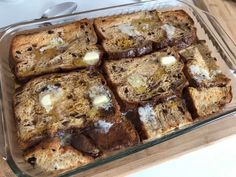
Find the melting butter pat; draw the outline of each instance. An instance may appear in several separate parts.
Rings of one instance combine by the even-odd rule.
[[[51,111],[53,108],[54,104],[60,100],[62,98],[63,94],[63,90],[61,88],[57,88],[52,86],[48,86],[48,90],[40,93],[39,95],[39,99],[41,106],[45,109],[47,113]]]
[[[99,51],[89,51],[91,52],[87,52],[83,58],[83,61],[88,64],[90,65],[94,65],[99,61],[100,55]]]
[[[177,60],[176,59],[174,56],[166,56],[164,57],[163,57],[160,59],[161,65],[166,66],[175,64]]]
[[[168,39],[172,39],[175,33],[175,27],[171,25],[167,24],[164,24],[161,28],[166,31],[166,32]]]
[[[110,103],[110,98],[106,95],[98,95],[100,96],[96,96],[93,101],[92,104],[93,102],[93,106],[98,107],[104,107],[104,105],[108,105],[106,104]]]
[[[144,86],[142,87],[146,87],[147,78],[140,74],[136,73],[133,74],[128,77],[128,81],[131,86],[135,88],[138,88]]]
[[[48,113],[52,108],[52,103],[53,105],[52,101],[51,96],[50,94],[45,94],[47,95],[42,96],[40,100],[41,105],[45,108]]]

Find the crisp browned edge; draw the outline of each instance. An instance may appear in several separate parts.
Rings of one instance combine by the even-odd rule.
[[[94,28],[94,20],[90,20],[86,18],[85,18],[78,21],[75,21],[71,23],[56,25],[55,26],[53,25],[46,29],[40,30],[42,29],[40,29],[36,31],[20,34],[17,35],[13,37],[10,47],[9,64],[9,66],[11,70],[15,77],[14,78],[16,83],[23,84],[35,77],[44,75],[45,74],[61,72],[65,71],[69,71],[77,69],[81,69],[86,68],[91,66],[86,66],[67,68],[59,67],[55,69],[51,69],[51,70],[34,74],[34,75],[23,77],[20,76],[18,71],[16,68],[17,63],[14,56],[13,49],[14,44],[18,37],[26,36],[29,35],[33,35],[43,31],[53,29],[62,27],[66,27],[69,25],[86,21],[90,23],[93,28],[92,30],[95,36],[97,37],[97,35]],[[97,67],[101,64],[102,57],[104,56],[104,51],[102,47],[98,44],[97,43],[93,45],[96,45],[100,51],[99,61],[96,63],[97,64],[92,66]]]
[[[209,115],[205,116],[200,116],[198,113],[197,109],[194,104],[194,100],[193,99],[190,95],[189,87],[187,88],[185,88],[183,96],[186,102],[186,105],[189,110],[189,111],[192,116],[193,120],[198,119],[203,120],[201,119],[205,119],[209,117]],[[230,99],[229,98],[229,102],[220,102],[219,104],[219,108],[218,112],[212,113],[215,114],[216,114],[221,111],[221,110],[226,104],[231,102],[233,98],[232,87],[233,86],[226,86],[228,85],[222,87],[230,87],[229,95],[228,95]],[[201,89],[201,87],[199,88],[194,88],[197,89]],[[218,87],[220,86],[215,86]]]
[[[101,46],[97,44],[96,45],[100,51],[99,57],[99,61],[94,65],[88,66],[77,66],[69,68],[66,68],[60,67],[43,72],[32,75],[33,76],[23,77],[19,76],[17,71],[14,65],[14,69],[13,72],[16,77],[15,78],[16,83],[23,84],[36,77],[38,77],[42,76],[46,74],[58,73],[63,72],[73,71],[79,69],[85,69],[91,67],[99,67],[102,62],[102,57],[103,59],[104,52]],[[14,64],[16,64],[15,61]]]

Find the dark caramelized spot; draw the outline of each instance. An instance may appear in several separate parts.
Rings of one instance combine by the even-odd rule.
[[[36,44],[31,45],[35,48],[36,46],[37,48],[37,44]]]
[[[179,111],[183,114],[185,114],[185,113],[182,107],[179,106],[177,107]]]
[[[26,50],[28,51],[32,51],[32,47],[30,47]]]
[[[127,88],[125,88],[124,92],[127,94],[129,92]]]
[[[53,34],[55,32],[53,30],[49,30],[48,33],[49,34]]]
[[[62,33],[63,32],[58,32],[59,37],[61,37]]]
[[[74,53],[70,54],[74,57],[76,57],[78,56]]]
[[[80,28],[83,29],[86,27],[82,24],[81,26],[80,24]]]
[[[102,22],[105,22],[107,20],[103,19]]]
[[[21,54],[21,52],[20,51],[16,51],[17,54]]]
[[[56,83],[54,84],[56,87],[60,87],[62,85],[60,83]]]
[[[63,126],[68,126],[69,122],[70,121],[65,121],[63,122],[62,123]]]
[[[67,95],[67,96],[68,99],[72,99],[73,96],[71,95]]]
[[[165,109],[162,110],[164,114],[167,114],[169,112]]]
[[[49,89],[47,88],[49,87],[45,86],[39,91],[42,92],[47,91]]]
[[[54,152],[57,150],[53,149],[51,150]]]
[[[101,81],[103,86],[104,85],[107,83],[103,80]]]
[[[36,160],[38,160],[34,157],[30,157],[27,161],[29,163],[34,166],[36,164]]]

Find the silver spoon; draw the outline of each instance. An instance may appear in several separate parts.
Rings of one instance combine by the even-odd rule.
[[[64,2],[48,8],[42,15],[41,18],[47,18],[59,16],[64,15],[70,14],[76,10],[77,8],[77,4],[74,2]]]

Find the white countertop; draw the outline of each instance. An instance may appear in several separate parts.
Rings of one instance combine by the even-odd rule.
[[[236,169],[235,165],[236,159],[236,135],[234,135],[211,145],[173,159],[165,162],[156,166],[151,167],[133,174],[130,174],[129,177],[149,176],[168,177],[232,177],[236,177]],[[28,20],[33,19],[40,18],[42,13],[49,7],[58,3],[66,1],[64,0],[11,0],[11,2],[5,2],[4,0],[0,0],[0,27],[24,20]],[[74,0],[78,5],[78,11],[98,8],[125,3],[134,2],[131,0],[119,0],[113,1],[105,0],[101,1],[83,0]]]

